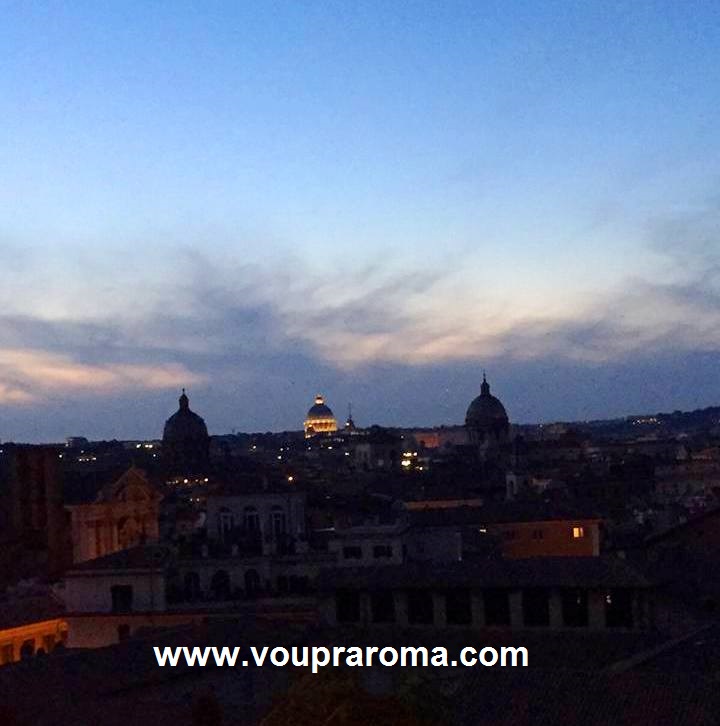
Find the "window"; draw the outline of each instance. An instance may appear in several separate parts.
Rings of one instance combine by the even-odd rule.
[[[574,539],[581,539],[585,537],[584,528],[581,526],[574,526],[572,529],[572,535]]]
[[[517,530],[505,530],[504,532],[504,536],[506,540],[513,540],[517,538]]]
[[[505,626],[510,624],[510,615],[509,596],[507,591],[498,589],[488,589],[483,592],[483,597],[485,616],[485,622],[487,626]]]
[[[338,590],[336,593],[336,615],[338,623],[351,623],[360,621],[360,601],[359,592],[352,590]]]
[[[419,624],[432,624],[434,616],[433,600],[431,592],[421,590],[412,590],[407,593],[408,613],[408,621],[410,625]]]
[[[345,546],[343,549],[343,555],[344,559],[362,559],[362,548],[359,546]]]
[[[524,625],[531,627],[547,627],[549,624],[549,594],[547,590],[543,588],[529,588],[523,591],[522,604]]]
[[[375,545],[373,549],[373,555],[375,559],[384,558],[392,558],[393,554],[392,546],[388,545]]]
[[[253,506],[247,506],[244,510],[244,527],[247,532],[255,532],[259,531],[259,515],[257,509]]]
[[[532,538],[536,540],[540,540],[544,539],[544,531],[541,529],[536,529],[532,531]]]
[[[470,591],[465,589],[449,590],[446,594],[446,620],[449,625],[469,625],[472,621],[472,608]]]
[[[111,587],[112,612],[130,612],[133,608],[133,587],[130,585],[116,585]]]
[[[221,540],[225,541],[232,531],[234,526],[234,518],[232,512],[226,508],[222,508],[219,515],[219,532]]]
[[[272,507],[271,515],[272,529],[275,537],[283,535],[286,533],[287,526],[285,513],[281,506],[276,505]]]
[[[382,590],[371,593],[371,605],[372,619],[374,623],[393,623],[395,620],[395,605],[393,592],[389,590]]]

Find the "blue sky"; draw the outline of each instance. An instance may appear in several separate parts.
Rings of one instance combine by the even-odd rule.
[[[68,436],[157,436],[182,384],[214,432],[295,428],[318,389],[340,413],[351,400],[360,423],[432,424],[460,422],[484,367],[515,421],[596,417],[708,405],[720,402],[719,205],[720,6],[709,2],[597,2],[237,3],[128,2],[0,3],[0,439],[47,440]]]

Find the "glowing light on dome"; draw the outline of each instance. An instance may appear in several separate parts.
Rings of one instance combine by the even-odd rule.
[[[314,404],[309,410],[304,423],[305,438],[309,438],[319,434],[327,434],[337,431],[337,422],[331,409],[325,403],[324,397],[319,393],[314,400]]]

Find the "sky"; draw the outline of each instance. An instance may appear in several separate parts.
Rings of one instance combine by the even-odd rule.
[[[96,438],[158,438],[183,386],[212,433],[297,429],[318,391],[343,419],[350,401],[357,425],[433,425],[461,423],[486,369],[491,386],[516,422],[602,418],[720,404],[720,5],[712,2],[509,2],[169,2],[33,2],[0,0],[0,440],[59,441],[72,434]]]

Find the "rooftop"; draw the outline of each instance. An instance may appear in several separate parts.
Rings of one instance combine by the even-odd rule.
[[[339,588],[366,589],[481,587],[516,588],[545,586],[576,588],[625,587],[649,587],[653,583],[638,570],[626,561],[618,558],[602,557],[540,557],[528,559],[512,559],[490,558],[480,561],[462,561],[435,567],[424,563],[407,563],[403,565],[360,568],[327,570],[321,575],[320,587],[328,592]]]
[[[68,572],[68,576],[76,572],[127,570],[160,570],[170,557],[170,550],[160,545],[141,545],[129,549],[120,551],[74,565]]]
[[[595,509],[575,506],[571,504],[539,501],[515,501],[513,502],[489,502],[481,506],[468,506],[444,508],[436,507],[425,509],[413,508],[409,514],[411,523],[416,526],[439,526],[542,521],[576,521],[601,518]]]

